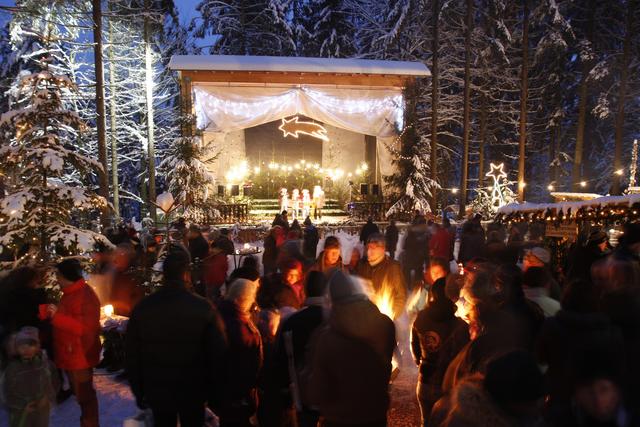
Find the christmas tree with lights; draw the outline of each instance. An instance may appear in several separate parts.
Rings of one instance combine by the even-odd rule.
[[[105,237],[100,234],[81,227],[90,223],[92,212],[105,207],[106,201],[91,189],[89,179],[102,168],[97,161],[80,154],[78,148],[79,135],[87,127],[76,113],[65,108],[63,99],[73,94],[76,89],[74,84],[67,76],[57,75],[50,70],[55,69],[53,57],[46,55],[37,61],[40,71],[22,76],[16,89],[23,106],[9,111],[0,116],[0,128],[3,137],[0,143],[0,173],[3,179],[3,189],[0,195],[0,246],[2,258],[6,261],[11,260],[10,265],[50,261],[61,255],[80,254],[91,250],[96,242],[100,241],[110,246]]]

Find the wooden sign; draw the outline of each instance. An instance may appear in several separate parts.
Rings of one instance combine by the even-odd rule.
[[[572,222],[562,223],[558,226],[550,223],[546,224],[545,233],[545,237],[565,238],[571,241],[575,241],[577,237],[578,232],[578,228],[576,223],[573,220]]]

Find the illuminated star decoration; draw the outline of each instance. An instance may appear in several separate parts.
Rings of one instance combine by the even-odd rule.
[[[288,120],[285,118],[282,119],[282,124],[278,127],[283,133],[285,138],[290,135],[298,139],[299,134],[305,134],[319,139],[326,142],[330,140],[327,135],[327,130],[321,125],[315,122],[299,121],[299,117],[296,116]]]
[[[494,182],[493,182],[491,198],[492,198],[492,206],[496,207],[500,207],[506,204],[503,194],[501,180],[507,176],[503,169],[504,167],[504,163],[498,164],[490,163],[491,171],[485,175],[493,178]]]

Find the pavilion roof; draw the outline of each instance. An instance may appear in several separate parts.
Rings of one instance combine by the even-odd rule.
[[[419,77],[427,77],[432,74],[423,62],[371,60],[363,59],[338,58],[284,57],[259,56],[210,55],[175,55],[170,59],[169,69],[184,71],[266,72],[279,73],[313,73],[346,74],[385,75]]]

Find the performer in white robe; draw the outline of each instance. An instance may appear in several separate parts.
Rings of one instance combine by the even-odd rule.
[[[280,191],[280,212],[278,213],[282,213],[283,211],[287,211],[289,207],[289,201],[288,192],[286,188],[282,188]]]
[[[299,213],[300,196],[298,188],[291,191],[293,192],[292,193],[290,206],[292,210],[292,219],[298,219]]]
[[[303,189],[302,194],[302,218],[306,218],[310,215],[311,203],[311,198],[309,192],[309,190],[305,189]]]
[[[325,204],[325,197],[324,192],[319,185],[314,186],[313,194],[314,216],[314,220],[322,220],[322,210]]]

